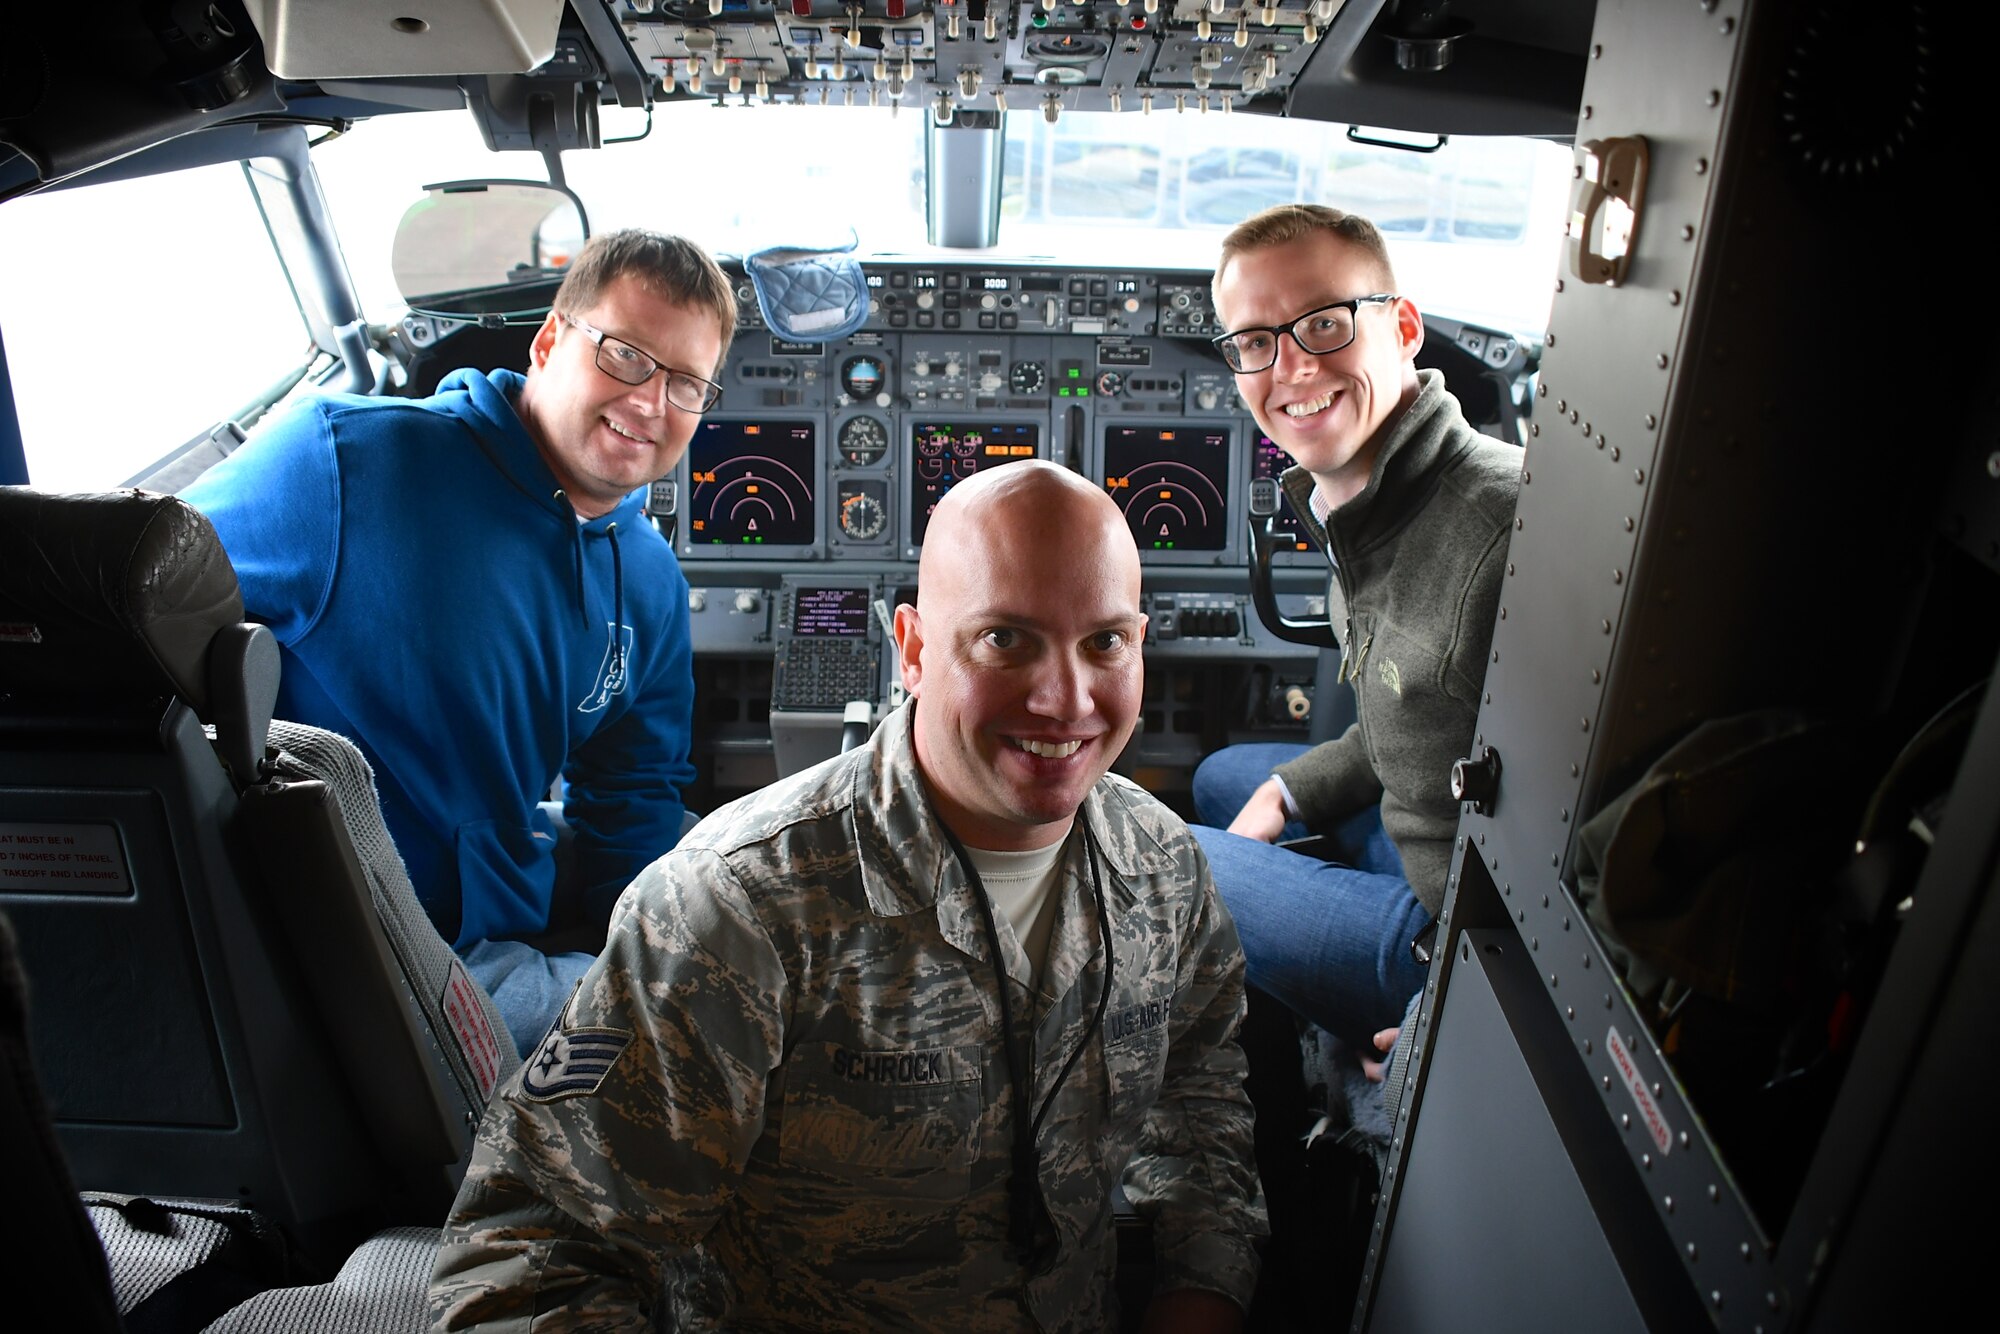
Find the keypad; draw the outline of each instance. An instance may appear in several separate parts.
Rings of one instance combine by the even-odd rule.
[[[808,710],[840,710],[851,700],[876,700],[877,659],[869,644],[862,640],[831,638],[794,638],[787,641],[774,675],[772,706],[779,709]]]

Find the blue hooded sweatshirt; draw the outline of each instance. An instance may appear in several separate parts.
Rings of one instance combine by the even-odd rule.
[[[583,925],[600,931],[625,884],[678,841],[683,811],[680,788],[695,777],[689,754],[693,685],[686,583],[668,543],[643,514],[643,488],[608,514],[582,523],[512,407],[525,381],[515,372],[457,370],[424,401],[324,395],[283,414],[184,492],[213,522],[239,576],[247,613],[271,627],[283,650],[278,716],[339,732],[355,740],[375,768],[386,822],[420,898],[443,936],[462,951],[481,939],[518,939]],[[555,830],[540,807],[559,773],[566,781],[564,814],[575,835],[570,886],[580,901],[556,905]]]

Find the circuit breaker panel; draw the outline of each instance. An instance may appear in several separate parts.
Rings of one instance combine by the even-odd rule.
[[[1951,240],[1969,208],[1956,141],[1974,36],[1934,6],[1727,0],[1602,0],[1579,114],[1570,236],[1553,308],[1447,906],[1353,1324],[1356,1330],[1885,1328],[1973,1287],[1972,1238],[1928,1223],[1941,1189],[1980,1209],[1996,1178],[1980,1127],[1990,1076],[2000,929],[1992,907],[2000,810],[2000,717],[1985,689],[2000,641],[2000,417],[1990,348],[1955,362],[1945,310],[1990,311],[1993,263]]]

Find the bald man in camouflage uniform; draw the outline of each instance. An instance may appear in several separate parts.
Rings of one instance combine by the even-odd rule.
[[[1136,723],[1142,634],[1137,553],[1115,506],[1096,488],[1054,465],[1022,462],[962,482],[937,507],[915,607],[899,608],[896,641],[913,702],[883,722],[870,744],[718,811],[636,881],[620,902],[609,942],[556,1027],[492,1103],[439,1256],[431,1303],[437,1329],[646,1329],[650,1312],[675,1329],[1100,1330],[1114,1326],[1112,1196],[1116,1183],[1153,1222],[1157,1289],[1145,1317],[1148,1330],[1238,1330],[1256,1280],[1255,1241],[1265,1229],[1237,1031],[1243,1011],[1243,955],[1197,846],[1176,817],[1108,769]],[[995,913],[977,867],[1050,849],[1045,917]]]

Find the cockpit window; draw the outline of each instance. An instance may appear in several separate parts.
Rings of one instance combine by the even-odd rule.
[[[1212,266],[1226,231],[1263,207],[1289,202],[1323,203],[1365,215],[1382,227],[1400,287],[1427,311],[1530,334],[1546,326],[1562,235],[1571,157],[1562,145],[1525,139],[1453,138],[1431,153],[1353,142],[1342,125],[1259,117],[1251,148],[1242,116],[1166,109],[1147,115],[1072,114],[1050,126],[1038,112],[1009,112],[1001,246],[1006,253],[1061,257],[1069,262]]]
[[[249,403],[311,358],[311,337],[239,163],[35,194],[0,207],[0,322],[32,485],[53,491],[110,489],[126,482]]]
[[[1209,268],[1228,228],[1260,208],[1296,200],[1330,203],[1374,218],[1389,239],[1399,286],[1427,311],[1530,334],[1546,326],[1563,223],[1571,154],[1561,145],[1532,140],[1454,138],[1430,154],[1354,143],[1345,126],[1188,110],[1162,105],[1148,115],[1071,113],[1050,125],[1038,109],[1007,112],[998,258]],[[635,225],[688,234],[721,255],[740,256],[768,246],[844,244],[853,233],[862,256],[934,254],[925,236],[924,113],[920,107],[674,104],[657,105],[645,140],[563,155],[568,184],[585,202],[593,232]],[[365,306],[373,320],[392,319],[400,307],[387,256],[397,220],[425,185],[454,177],[546,178],[537,154],[486,150],[469,115],[445,112],[367,121],[314,154]],[[606,121],[607,139],[634,129]]]

